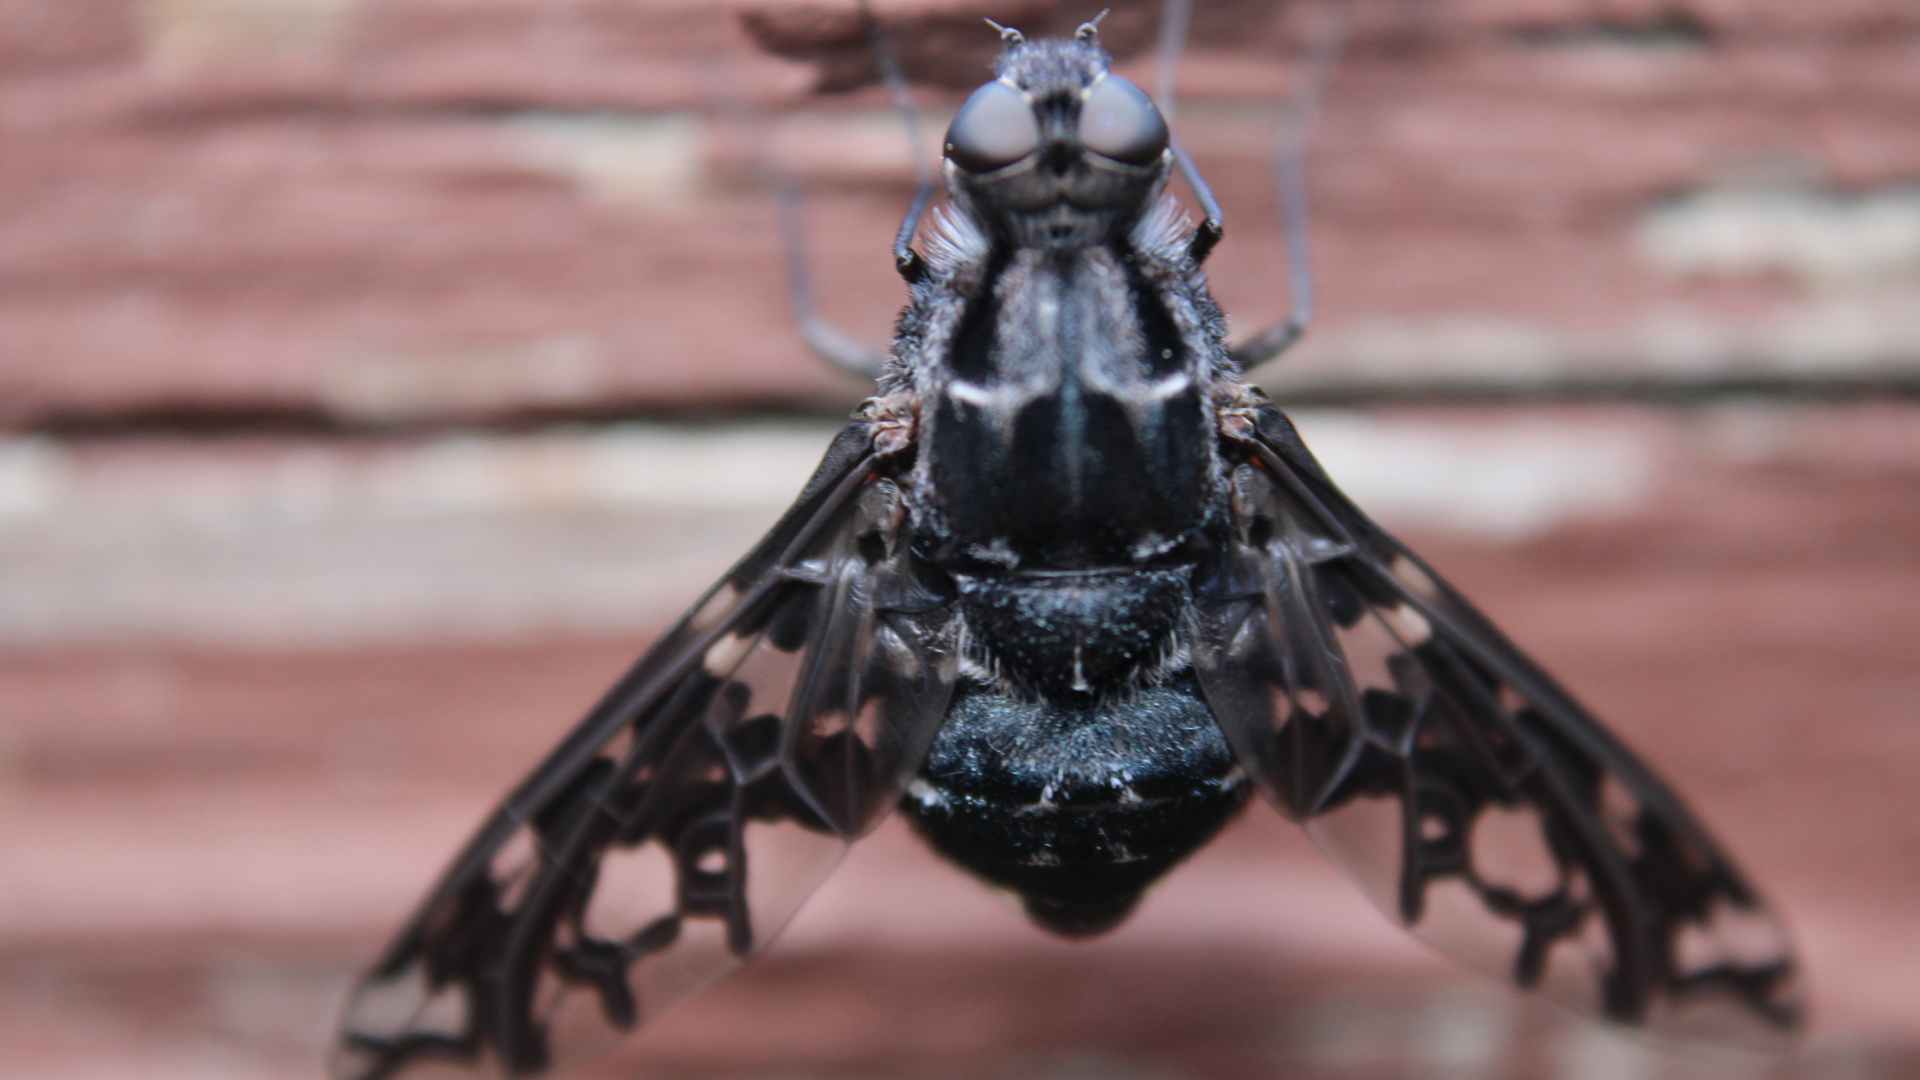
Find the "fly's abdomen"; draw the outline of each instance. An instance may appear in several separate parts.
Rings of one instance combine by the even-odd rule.
[[[1000,676],[1027,693],[1063,701],[1114,697],[1136,685],[1141,673],[1164,665],[1176,648],[1175,633],[1190,602],[1191,568],[1179,565],[1122,571],[955,575],[959,606],[971,634],[971,648]]]
[[[988,687],[963,686],[902,806],[913,823],[937,849],[984,878],[1020,893],[1031,916],[1055,932],[1079,936],[1107,930],[1126,916],[1147,886],[1215,834],[1247,800],[1250,789],[1190,677],[1136,692],[1121,700],[1074,706],[1025,700]]]

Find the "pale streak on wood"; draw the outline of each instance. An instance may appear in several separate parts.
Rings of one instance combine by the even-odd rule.
[[[600,202],[662,210],[685,210],[699,199],[702,176],[700,144],[703,129],[695,118],[670,114],[628,116],[577,116],[533,115],[512,121],[521,157],[530,164],[566,176]]]
[[[175,74],[224,65],[256,66],[268,58],[281,63],[323,63],[333,58],[344,43],[360,0],[249,0],[244,4],[225,0],[144,0],[137,8],[135,22],[145,49],[145,59],[163,74]]]

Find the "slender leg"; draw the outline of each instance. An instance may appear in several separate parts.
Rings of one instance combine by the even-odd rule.
[[[1196,231],[1189,245],[1188,253],[1196,265],[1202,264],[1224,234],[1224,224],[1221,209],[1210,188],[1187,153],[1176,145],[1172,145],[1176,162],[1201,206],[1205,219]]]
[[[871,47],[895,109],[901,117],[916,178],[916,193],[896,235],[893,250],[896,269],[909,284],[916,282],[925,274],[925,263],[911,245],[920,220],[931,200],[935,186],[933,173],[920,153],[920,117],[904,74],[881,25],[873,18],[865,0],[861,0],[860,7]]]
[[[786,257],[790,301],[804,341],[814,353],[839,369],[867,378],[878,376],[887,361],[887,351],[860,342],[818,314],[812,287],[801,190],[782,178],[778,193],[779,225]],[[883,32],[864,0],[859,6],[870,44],[897,112],[901,115],[917,180],[917,191],[892,245],[896,269],[908,283],[916,282],[925,272],[924,262],[911,245],[920,220],[933,194],[931,171],[920,157],[919,119],[905,78]]]
[[[1179,57],[1184,50],[1185,42],[1191,19],[1191,3],[1187,0],[1163,0],[1156,53],[1157,103],[1170,129],[1174,124],[1176,109],[1176,74]]]
[[[1337,14],[1322,18],[1308,62],[1306,77],[1289,104],[1276,141],[1275,176],[1280,199],[1287,258],[1291,310],[1284,320],[1250,336],[1229,351],[1244,372],[1277,358],[1302,337],[1311,321],[1313,302],[1312,276],[1309,261],[1307,197],[1305,175],[1306,145],[1322,91],[1337,60],[1344,31],[1344,20]]]
[[[932,197],[933,187],[931,181],[922,180],[897,232],[893,248],[893,253],[896,269],[908,285],[917,282],[926,274],[924,260],[911,245],[921,218]]]
[[[1283,320],[1256,333],[1230,348],[1229,352],[1243,372],[1280,356],[1303,336],[1311,320],[1313,303],[1313,284],[1308,252],[1308,221],[1304,175],[1304,155],[1283,146],[1276,157],[1276,170],[1282,209],[1284,242],[1286,246],[1291,310]]]
[[[1174,130],[1177,105],[1176,73],[1179,58],[1184,48],[1191,17],[1191,0],[1165,0],[1162,5],[1156,57],[1157,81],[1157,103],[1170,130]],[[1174,141],[1169,141],[1177,165],[1201,207],[1205,219],[1190,242],[1188,253],[1197,265],[1203,262],[1223,235],[1224,224],[1221,208],[1189,155]]]
[[[821,316],[816,308],[808,265],[807,247],[802,206],[803,198],[797,186],[784,182],[777,193],[779,226],[785,251],[790,304],[803,340],[816,355],[835,367],[856,376],[871,379],[880,375],[887,358],[886,353],[858,341]]]

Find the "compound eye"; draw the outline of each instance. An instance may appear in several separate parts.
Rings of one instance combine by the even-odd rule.
[[[1109,74],[1093,85],[1082,104],[1078,135],[1082,146],[1104,157],[1131,165],[1148,165],[1159,157],[1169,144],[1168,128],[1157,108],[1144,91],[1123,77]]]
[[[995,81],[981,86],[962,105],[949,127],[945,142],[945,156],[970,173],[990,172],[1010,165],[1026,157],[1038,148],[1040,135],[1038,123],[1023,94],[1006,83]]]

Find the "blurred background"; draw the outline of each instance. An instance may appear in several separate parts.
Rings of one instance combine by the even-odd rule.
[[[0,1037],[12,1076],[311,1076],[348,978],[394,929],[475,819],[788,501],[863,388],[805,353],[786,307],[771,176],[802,187],[824,306],[851,331],[882,343],[903,293],[885,253],[915,171],[851,2],[839,0],[0,0]],[[1319,316],[1308,342],[1262,378],[1347,490],[1451,576],[1685,791],[1796,925],[1809,973],[1816,1025],[1801,1055],[1769,1061],[1646,1044],[1507,993],[1407,942],[1264,807],[1175,874],[1116,935],[1078,946],[1052,941],[891,823],[858,849],[763,962],[668,1016],[584,1075],[687,1077],[1890,1077],[1920,1075],[1920,799],[1920,136],[1920,9],[1904,0],[1451,0],[1346,4],[1347,45],[1313,133],[1311,224]],[[1229,212],[1211,280],[1242,333],[1285,314],[1285,273],[1269,155],[1313,22],[1302,4],[1203,3],[1183,64],[1178,128]],[[978,18],[1065,32],[1092,4],[877,0],[928,117],[918,155],[930,163],[956,92],[981,80],[997,46]],[[1104,35],[1147,87],[1157,4],[1116,3]]]

